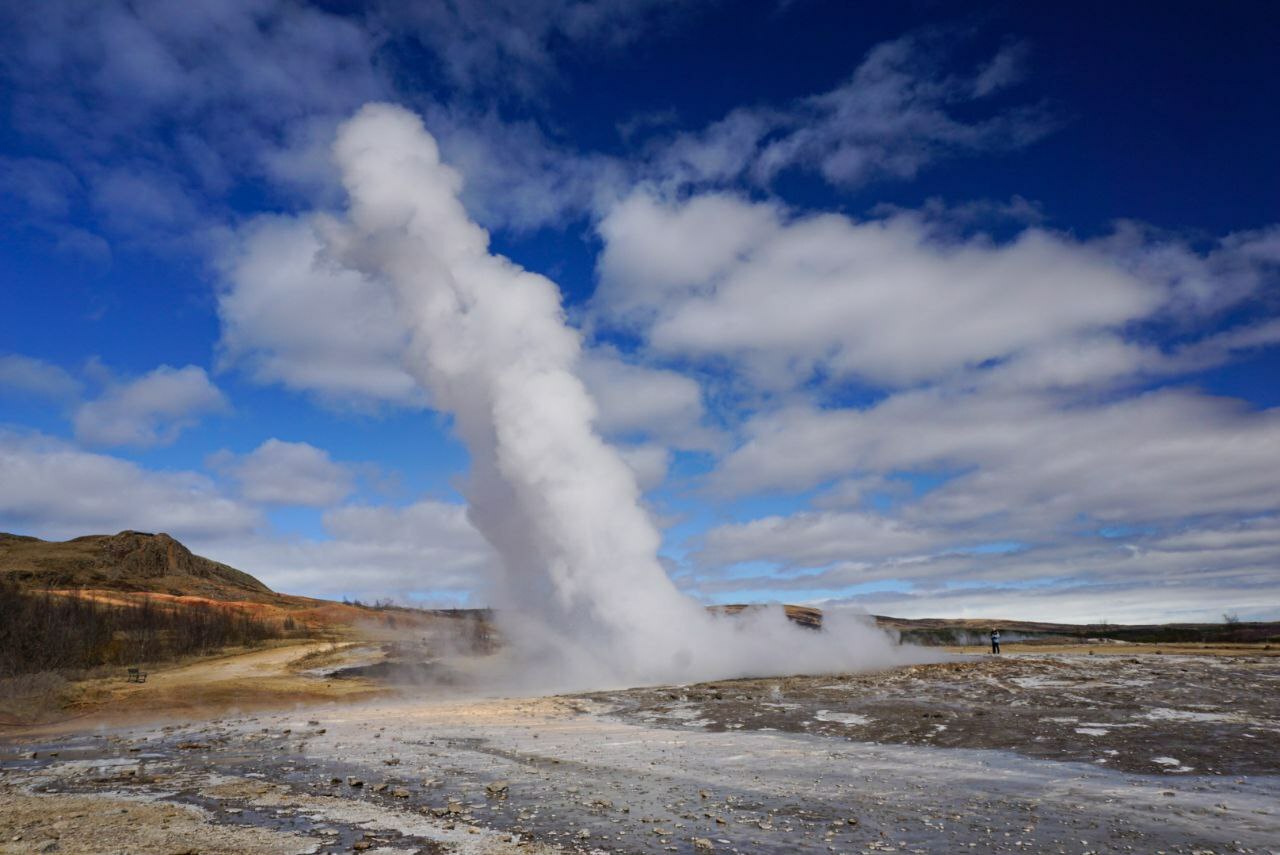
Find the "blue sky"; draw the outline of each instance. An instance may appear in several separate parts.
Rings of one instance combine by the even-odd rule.
[[[467,215],[490,232],[492,251],[555,282],[585,349],[577,372],[597,401],[597,427],[633,467],[664,538],[663,559],[680,587],[709,603],[774,598],[898,614],[1121,621],[1280,617],[1280,145],[1279,15],[1267,3],[1183,4],[1164,9],[1077,4],[1069,17],[1029,4],[692,3],[594,0],[401,5],[224,0],[220,2],[0,4],[0,529],[56,538],[128,528],[164,531],[291,593],[482,604],[496,558],[465,516],[466,451],[406,365],[407,322],[384,287],[325,262],[323,220],[343,214],[347,197],[330,152],[338,127],[370,101],[413,110],[461,177]]]

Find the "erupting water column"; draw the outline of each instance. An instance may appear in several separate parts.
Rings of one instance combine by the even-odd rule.
[[[501,555],[505,575],[492,593],[521,649],[554,663],[569,682],[598,684],[725,676],[773,668],[794,669],[805,648],[817,653],[817,634],[789,628],[779,613],[752,626],[713,617],[675,589],[657,558],[661,537],[640,503],[640,492],[630,468],[594,430],[595,406],[574,370],[581,351],[580,335],[565,322],[556,285],[490,252],[488,234],[470,220],[458,197],[460,176],[440,160],[437,145],[414,114],[393,106],[373,103],[342,126],[333,152],[351,203],[347,218],[324,223],[331,259],[386,283],[395,293],[411,329],[410,367],[438,409],[450,412],[473,461],[466,492],[472,521]],[[828,650],[820,657],[838,668],[852,661],[849,651]],[[781,656],[778,632],[794,649]]]

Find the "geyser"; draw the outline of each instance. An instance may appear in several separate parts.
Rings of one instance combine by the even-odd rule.
[[[645,511],[633,472],[594,429],[595,405],[575,372],[581,349],[580,334],[566,323],[556,284],[490,252],[488,233],[471,221],[459,200],[460,175],[441,162],[437,145],[416,115],[392,105],[370,104],[341,126],[333,152],[350,202],[345,216],[322,222],[331,261],[357,269],[392,289],[411,332],[409,367],[438,408],[453,415],[455,430],[471,452],[472,467],[465,489],[472,522],[500,554],[503,570],[490,595],[527,675],[547,686],[583,687],[851,669],[900,661],[909,655],[878,630],[852,620],[817,633],[793,627],[777,608],[734,618],[712,616],[674,587],[657,558],[661,535]]]

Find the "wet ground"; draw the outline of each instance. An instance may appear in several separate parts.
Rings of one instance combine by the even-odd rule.
[[[141,845],[119,821],[121,803],[164,812],[139,818],[149,831],[171,822],[192,851],[249,851],[218,840],[249,832],[261,835],[252,851],[339,852],[882,852],[1280,852],[1280,710],[1276,710],[1280,660],[1248,657],[1156,657],[1019,656],[911,668],[878,675],[739,681],[562,698],[386,702],[90,733],[46,742],[0,741],[0,851],[184,851],[165,842]],[[117,831],[100,835],[95,848],[82,848],[84,827],[106,828],[110,816]]]
[[[768,730],[803,733],[842,740],[958,748],[1002,749],[1037,758],[1090,763],[1145,774],[1270,775],[1280,773],[1280,658],[1256,656],[1072,655],[970,657],[965,661],[902,668],[887,673],[737,681],[680,688],[662,687],[590,695],[592,699],[609,704],[627,720],[653,725],[711,730]]]

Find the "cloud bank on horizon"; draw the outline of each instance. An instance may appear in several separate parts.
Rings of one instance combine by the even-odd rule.
[[[163,530],[286,591],[432,602],[489,602],[494,583],[537,539],[502,542],[514,505],[482,500],[488,459],[506,474],[523,447],[527,472],[547,449],[530,430],[495,452],[491,425],[471,410],[517,407],[510,420],[562,419],[551,435],[595,460],[564,464],[575,476],[604,471],[643,489],[643,509],[592,500],[564,518],[558,549],[574,539],[573,517],[601,537],[628,514],[615,540],[638,532],[675,587],[710,603],[773,599],[912,616],[959,615],[1118,621],[1280,617],[1280,219],[1273,207],[1280,171],[1257,140],[1280,141],[1268,94],[1266,22],[1166,20],[1192,38],[1238,38],[1230,69],[1146,68],[1145,22],[1130,21],[1134,53],[1072,76],[1053,60],[1067,49],[1031,15],[982,23],[885,18],[846,46],[853,24],[834,3],[781,7],[747,19],[712,58],[693,46],[723,29],[722,10],[679,4],[568,2],[450,4],[447,13],[376,4],[357,15],[285,0],[171,6],[160,3],[6,5],[0,13],[5,100],[1,144],[0,528],[54,538],[127,528]],[[362,214],[347,121],[372,109],[418,117],[445,165],[446,191],[413,193],[411,172],[382,182],[376,227],[351,235]],[[1122,109],[1146,100],[1142,74],[1200,75],[1176,116]],[[550,405],[526,369],[555,348],[573,393]],[[504,284],[469,290],[454,320],[417,285],[422,279]],[[524,367],[504,403],[476,391],[497,363]],[[1259,90],[1227,114],[1215,91],[1250,73]],[[484,307],[497,333],[461,335],[467,314]],[[610,573],[574,584],[619,585]]]

